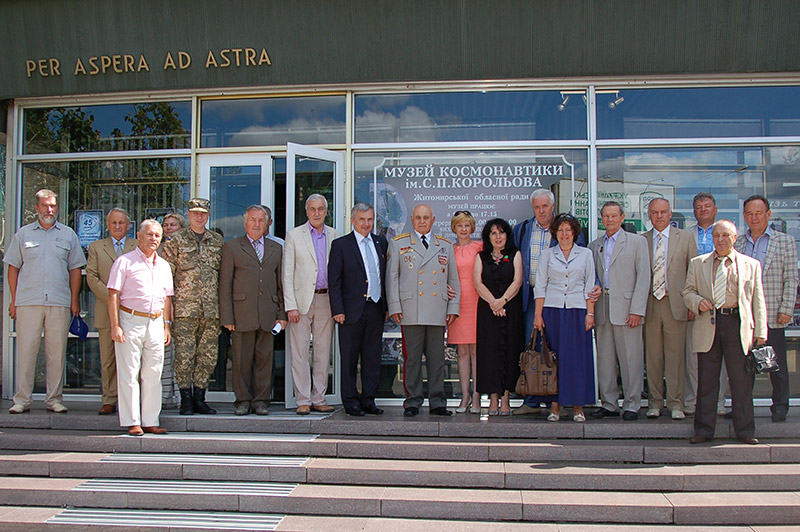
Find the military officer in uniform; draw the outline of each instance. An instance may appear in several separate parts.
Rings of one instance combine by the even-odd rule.
[[[174,369],[181,397],[180,415],[217,413],[204,400],[210,377],[216,366],[218,357],[218,338],[220,333],[218,285],[223,243],[223,239],[217,232],[206,229],[210,211],[210,203],[208,199],[194,198],[188,202],[188,219],[191,227],[178,231],[163,247],[163,256],[170,263],[174,278],[174,321],[172,332],[175,344]]]
[[[413,232],[398,235],[390,243],[386,282],[388,310],[393,320],[402,326],[404,362],[404,384],[407,397],[404,403],[404,416],[417,416],[424,399],[421,366],[423,352],[426,358],[429,396],[429,410],[432,415],[450,416],[452,412],[446,408],[446,397],[444,391],[444,336],[445,326],[450,324],[458,317],[460,300],[460,285],[451,242],[439,235],[433,235],[432,230],[435,220],[431,207],[425,204],[419,204],[414,209],[411,217]],[[448,299],[448,285],[454,290],[455,298]]]

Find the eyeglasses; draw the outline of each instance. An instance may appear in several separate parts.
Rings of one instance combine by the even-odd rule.
[[[455,212],[453,216],[457,216],[462,215],[462,214],[467,216],[472,217],[472,214],[469,212],[471,211],[463,210],[459,210]]]

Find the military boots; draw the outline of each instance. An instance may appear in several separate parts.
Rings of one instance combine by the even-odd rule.
[[[180,391],[181,400],[179,414],[182,415],[193,415],[194,411],[193,401],[192,390],[191,388],[181,388]]]
[[[216,410],[210,407],[205,401],[206,389],[196,388],[195,386],[193,393],[193,409],[195,413],[202,414],[217,414]]]

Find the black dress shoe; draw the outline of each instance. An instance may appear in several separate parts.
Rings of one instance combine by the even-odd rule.
[[[704,435],[694,435],[694,436],[690,438],[689,443],[692,444],[699,444],[709,442],[713,440],[713,437],[708,436]]]
[[[759,444],[759,440],[757,438],[750,436],[752,437],[746,437],[742,436],[744,437],[737,437],[738,441],[745,444],[751,445],[755,445]]]
[[[362,411],[367,414],[376,415],[381,415],[385,412],[384,411],[383,409],[379,408],[373,404],[374,405],[369,405],[361,408]]]
[[[441,416],[451,416],[453,412],[449,410],[445,407],[438,407],[431,409],[429,413],[432,415]]]
[[[597,419],[601,419],[605,417],[618,417],[620,412],[613,412],[608,410],[604,408],[599,408],[590,414],[590,417]]]
[[[787,414],[785,413],[778,412],[774,412],[771,414],[771,418],[773,422],[785,422],[786,420]]]
[[[413,417],[418,415],[419,411],[420,410],[416,407],[406,407],[404,410],[404,416],[407,417]]]
[[[639,417],[638,412],[629,411],[625,411],[624,413],[623,411],[622,419],[626,421],[631,421],[638,420]]]
[[[362,409],[358,407],[353,407],[355,408],[345,408],[345,411],[347,415],[355,417],[364,417],[365,413]]]

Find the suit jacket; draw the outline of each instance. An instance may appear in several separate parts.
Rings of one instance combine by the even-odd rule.
[[[732,258],[736,262],[738,274],[738,292],[740,324],[740,335],[743,351],[746,355],[751,347],[754,337],[767,338],[767,325],[765,303],[762,286],[760,263],[756,260],[732,250]],[[683,297],[687,307],[697,315],[693,325],[692,338],[694,350],[699,353],[709,351],[713,344],[715,333],[715,324],[711,322],[712,311],[699,312],[699,305],[703,298],[713,302],[713,282],[714,278],[713,265],[716,255],[712,252],[697,257],[691,260],[683,293]]]
[[[317,275],[320,265],[317,264],[317,258],[310,232],[310,223],[305,223],[287,232],[283,258],[283,296],[286,311],[297,310],[301,314],[308,313],[313,299]],[[325,229],[327,243],[326,260],[330,253],[331,246],[334,239],[341,235],[335,228],[325,225]],[[327,263],[321,266],[327,268]]]
[[[286,315],[283,306],[284,301],[282,286],[282,249],[278,243],[264,238],[264,251],[263,260],[259,262],[257,255],[247,236],[243,236],[224,243],[219,278],[220,325],[234,325],[237,332],[255,331],[259,329],[272,330],[277,319],[286,320]]]
[[[363,311],[367,296],[368,284],[368,279],[358,242],[355,236],[355,231],[336,239],[332,242],[329,259],[328,270],[330,301],[332,315],[345,314],[345,323],[353,323],[359,320]],[[379,302],[383,311],[387,311],[385,278],[386,272],[386,258],[388,251],[388,243],[383,236],[371,234],[378,256],[381,297]]]
[[[386,279],[387,301],[390,314],[403,313],[402,325],[422,325],[445,326],[447,314],[458,315],[460,308],[460,284],[452,244],[446,239],[438,235],[432,236],[428,249],[425,248],[414,232],[397,235],[390,243]],[[453,300],[448,299],[447,288],[448,284],[458,293]]]
[[[86,274],[87,284],[95,296],[95,309],[94,324],[95,328],[110,328],[110,319],[107,309],[108,291],[107,286],[110,270],[117,257],[111,236],[91,243],[88,249],[88,259],[86,267]],[[123,254],[133,250],[138,246],[138,240],[126,237]]]
[[[697,244],[689,232],[671,226],[669,231],[668,246],[666,260],[666,273],[668,289],[671,295],[669,299],[672,314],[675,319],[681,321],[688,321],[688,310],[682,298],[681,293],[685,285],[687,272],[690,261],[697,255]],[[649,256],[652,260],[654,250],[654,228],[644,234],[648,244]],[[653,265],[651,260],[651,280],[648,301],[647,315],[652,316],[651,308],[655,299],[652,295],[652,269]]]
[[[536,219],[533,217],[530,219],[518,224],[514,227],[512,232],[515,245],[520,251],[522,257],[523,269],[523,283],[521,289],[523,305],[523,310],[527,310],[529,302],[532,306],[534,303],[533,297],[529,301],[530,288],[530,256],[532,228],[535,228]],[[587,247],[583,233],[581,233],[576,240],[576,245],[583,247]],[[558,243],[556,238],[551,239],[550,247],[555,247]]]
[[[604,241],[605,233],[588,246],[593,251],[596,273],[604,290],[595,308],[596,324],[603,325],[608,318],[613,325],[624,325],[630,313],[645,317],[649,290],[651,282],[650,261],[646,239],[642,236],[620,229],[615,244],[609,270],[609,287],[604,286],[605,255],[604,250]],[[609,315],[607,317],[603,298],[608,298]]]
[[[775,230],[771,230],[764,265],[762,269],[762,282],[767,312],[768,328],[783,328],[787,325],[777,323],[778,313],[793,315],[797,295],[798,275],[797,263],[798,257],[797,245],[793,237]],[[737,252],[744,253],[746,248],[746,235],[740,235],[733,246]]]

